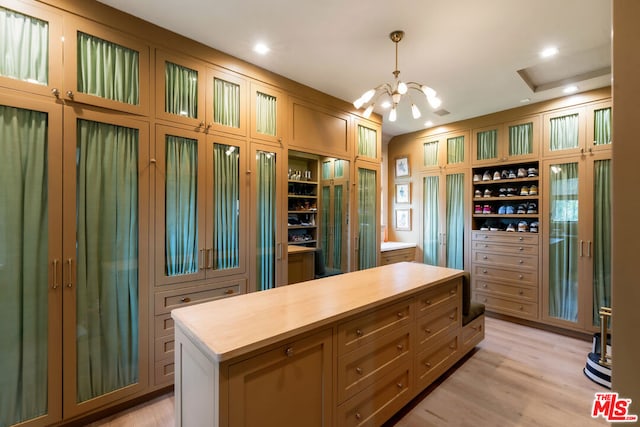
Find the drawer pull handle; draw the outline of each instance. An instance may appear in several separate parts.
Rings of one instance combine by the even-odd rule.
[[[429,362],[424,362],[424,364],[427,368],[431,368],[431,363]]]
[[[449,317],[450,320],[453,320],[455,318],[455,314],[453,312]]]
[[[430,334],[432,332],[431,329],[427,328],[424,329],[425,333]]]
[[[358,412],[355,413],[355,418],[359,420],[362,418],[361,414]]]
[[[490,246],[486,244],[485,243],[484,247],[487,248]]]
[[[226,289],[224,293],[228,295],[233,294],[234,292],[234,290],[232,289]]]
[[[400,389],[402,389],[404,387],[403,384],[404,383],[397,383],[397,387]]]
[[[356,371],[359,375],[362,375],[363,371],[362,368],[358,367],[357,366]]]
[[[397,347],[398,350],[401,351],[404,349],[404,345],[402,344],[398,344]]]
[[[488,239],[488,235],[484,235],[483,237],[484,239]]]
[[[483,259],[486,260],[488,259],[488,256],[484,255],[486,256],[483,256]]]
[[[519,251],[523,251],[525,249],[523,247],[519,247]]]
[[[191,301],[192,300],[188,297],[182,297],[180,300],[180,302],[185,303],[187,303]]]
[[[456,348],[455,344],[450,344],[449,347],[451,349],[455,349]]]
[[[524,240],[523,237],[519,237],[519,241],[523,241]]]
[[[452,296],[456,294],[456,289],[451,289],[450,291],[450,295],[452,295]]]
[[[523,295],[524,294],[523,290],[519,290],[519,295]]]
[[[523,264],[524,262],[521,258],[519,261],[519,264]]]
[[[427,305],[431,305],[431,300],[426,300],[425,303]]]
[[[402,312],[398,312],[397,315],[398,318],[401,319],[404,317],[404,313]]]
[[[294,351],[292,347],[287,347],[285,350],[285,355],[288,357],[292,357],[294,355]]]
[[[362,337],[363,335],[363,331],[361,329],[357,329],[356,332],[355,332],[358,337]]]
[[[519,308],[522,312],[524,309],[524,308],[521,304],[521,306],[519,306]]]
[[[487,274],[487,270],[485,268],[483,271],[484,274]]]
[[[521,280],[522,280],[524,276],[521,274],[519,276],[520,281]]]
[[[483,288],[487,288],[489,286],[486,284],[487,283],[483,284]]]

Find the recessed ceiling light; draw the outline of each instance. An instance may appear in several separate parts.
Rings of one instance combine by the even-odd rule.
[[[557,48],[552,46],[544,49],[540,52],[540,57],[545,58],[547,58],[555,55],[559,52]]]
[[[567,94],[574,93],[578,91],[578,87],[574,85],[572,85],[565,87],[563,90],[564,93]]]
[[[267,46],[263,43],[257,43],[254,47],[254,51],[262,55],[263,55],[267,54],[270,50],[268,46]]]
[[[424,124],[425,127],[429,127],[433,126],[433,122],[431,121],[426,121]]]

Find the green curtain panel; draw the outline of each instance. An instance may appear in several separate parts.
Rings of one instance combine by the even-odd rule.
[[[240,86],[236,84],[220,79],[214,77],[214,122],[218,124],[230,127],[240,128]]]
[[[44,85],[48,85],[48,60],[49,56],[48,29],[48,23],[30,16],[24,15],[11,10],[0,7],[0,75],[2,76]]]
[[[358,184],[359,192],[358,196],[359,238],[359,269],[366,269],[376,266],[377,254],[379,250],[377,246],[376,231],[376,211],[377,213],[376,198],[377,191],[376,184],[376,171],[362,168],[358,168]]]
[[[554,151],[574,148],[578,148],[579,120],[579,116],[578,113],[550,119],[550,150]]]
[[[464,173],[446,175],[446,182],[447,209],[446,226],[447,230],[446,235],[446,266],[450,268],[464,269]]]
[[[185,117],[193,118],[197,118],[198,98],[198,71],[169,62],[165,62],[165,112]]]
[[[358,124],[358,155],[374,158],[377,156],[377,132],[374,130]]]
[[[477,160],[497,159],[497,129],[490,130],[477,133]]]
[[[433,141],[429,142],[423,144],[423,152],[424,166],[438,166],[438,159],[439,141]]]
[[[611,113],[612,111],[610,107],[609,108],[599,109],[594,112],[594,138],[593,145],[604,145],[611,144],[611,122],[612,118]]]
[[[332,161],[326,161],[322,163],[322,178],[323,180],[327,180],[331,179],[332,176],[331,171]]]
[[[258,290],[265,290],[275,287],[276,233],[276,181],[276,153],[257,151],[256,158],[256,184],[257,188],[256,213],[256,254],[256,286]]]
[[[439,211],[438,207],[439,201],[439,176],[428,176],[423,179],[423,263],[438,266],[439,264]]]
[[[277,128],[277,101],[276,97],[261,93],[262,92],[257,92],[256,101],[256,131],[261,134],[272,136],[276,136]]]
[[[576,322],[578,313],[578,225],[578,163],[573,163],[550,165],[549,182],[550,198],[549,257],[548,261],[549,269],[549,315],[556,318]]]
[[[333,224],[333,234],[332,267],[343,271],[342,260],[342,220],[344,212],[343,204],[344,190],[343,185],[334,185],[334,201]]]
[[[78,31],[77,36],[78,49],[77,54],[77,91],[124,103],[135,105],[139,105],[139,88],[140,84],[139,61],[139,52],[119,45]]]
[[[458,136],[460,137],[448,138],[447,141],[447,163],[450,164],[460,163],[464,162],[465,158],[464,147],[464,136]]]
[[[334,163],[334,178],[340,178],[344,177],[345,169],[345,164],[347,164],[347,161],[339,159],[336,159]]]
[[[328,255],[331,250],[330,246],[331,242],[330,234],[332,231],[330,226],[331,222],[330,204],[331,198],[331,188],[328,184],[321,188],[322,201],[320,208],[321,227],[320,248],[325,255],[325,264],[329,262]]]
[[[611,160],[594,161],[594,204],[593,257],[593,325],[600,326],[599,309],[604,306],[611,307],[611,248],[612,200],[611,195],[612,183],[611,179],[612,175]]]
[[[197,195],[198,141],[192,139],[175,136],[167,135],[165,142],[166,164],[165,191],[165,275],[172,276],[197,273],[198,269],[198,236]]]
[[[219,270],[239,267],[239,200],[240,194],[239,177],[240,151],[238,147],[215,143],[213,155],[214,159],[214,172],[213,195],[214,205],[213,209],[214,227],[213,233],[214,251],[214,268]]]
[[[118,126],[79,119],[77,123],[77,266],[76,302],[77,322],[76,328],[77,356],[77,401],[82,402],[138,382],[138,336],[139,332],[138,281],[138,217],[138,154],[139,136],[137,130]]]
[[[0,170],[0,282],[0,332],[3,340],[0,361],[0,425],[8,426],[46,414],[48,407],[47,385],[48,373],[48,247],[47,114],[0,105],[0,154],[3,164]]]
[[[533,123],[525,123],[513,126],[509,126],[509,155],[512,156],[532,154],[533,152]]]

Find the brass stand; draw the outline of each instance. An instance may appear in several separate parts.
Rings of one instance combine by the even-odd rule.
[[[600,319],[601,336],[600,345],[600,356],[599,363],[604,366],[611,367],[611,363],[612,357],[607,355],[607,329],[608,321],[612,314],[611,308],[607,307],[601,307],[599,311]]]

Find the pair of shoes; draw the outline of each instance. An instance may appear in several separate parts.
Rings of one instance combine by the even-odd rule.
[[[509,223],[509,224],[506,229],[507,232],[515,232],[516,230],[516,229],[513,223]]]
[[[538,231],[539,225],[538,221],[535,221],[530,224],[530,226],[529,231],[533,233],[537,233]]]
[[[523,178],[527,177],[527,170],[523,168],[519,168],[517,174],[517,178]]]
[[[539,194],[538,193],[538,187],[534,184],[529,187],[528,194],[530,196]]]
[[[517,232],[525,232],[529,231],[529,227],[527,222],[525,221],[520,221],[518,224]]]
[[[526,213],[529,214],[538,214],[537,205],[535,202],[531,202],[527,205],[527,209]]]
[[[533,167],[529,168],[528,167],[527,173],[527,177],[537,177],[538,175],[538,169]]]
[[[499,207],[498,214],[501,214],[510,215],[515,213],[515,210],[513,206],[511,205],[503,205]]]

